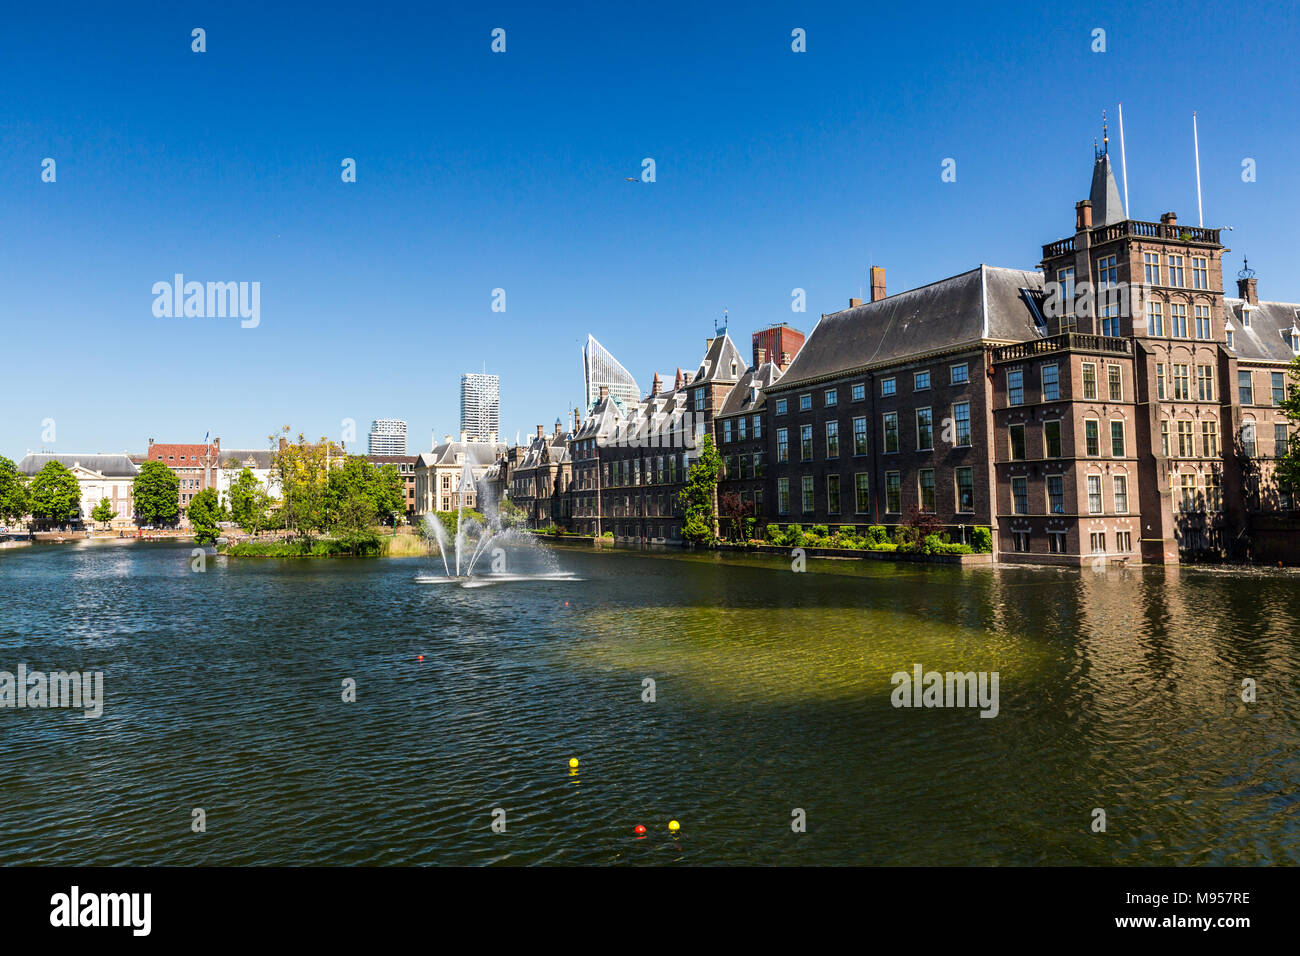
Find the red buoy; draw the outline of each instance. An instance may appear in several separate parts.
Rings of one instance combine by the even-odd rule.
[[[647,832],[645,825],[637,825],[634,829],[634,833],[639,836],[643,836]]]
[[[420,654],[422,655],[418,655],[418,661],[422,662],[424,659],[424,655]]]

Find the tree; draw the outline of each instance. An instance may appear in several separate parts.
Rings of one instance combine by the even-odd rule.
[[[99,503],[92,511],[91,516],[94,521],[103,524],[109,524],[117,515],[117,511],[113,508],[109,499],[105,497],[101,499]]]
[[[327,455],[329,444],[325,438],[314,444],[308,442],[300,432],[296,442],[287,442],[273,451],[272,474],[277,480],[282,491],[283,501],[280,511],[286,528],[310,543],[315,534],[326,529],[329,521],[329,491]]]
[[[726,492],[719,497],[719,511],[722,519],[720,523],[725,536],[730,540],[743,541],[747,539],[754,513],[754,505],[752,501],[746,501],[736,492]]]
[[[80,486],[72,472],[55,459],[47,462],[32,480],[28,488],[28,507],[35,523],[43,526],[64,525],[80,517]]]
[[[1288,371],[1290,380],[1287,384],[1286,394],[1280,406],[1290,422],[1289,436],[1286,454],[1276,465],[1276,473],[1279,486],[1290,490],[1294,502],[1295,497],[1300,494],[1300,355],[1292,361]]]
[[[373,476],[371,484],[371,495],[374,501],[376,512],[382,522],[395,526],[398,516],[404,514],[406,509],[406,489],[405,482],[396,466],[390,463],[373,469]]]
[[[709,544],[716,540],[715,498],[721,465],[721,460],[711,435],[705,434],[697,458],[690,466],[686,486],[678,495],[683,514],[682,537],[688,541]]]
[[[187,515],[197,543],[202,544],[209,544],[217,540],[220,534],[219,522],[227,519],[226,511],[221,505],[217,492],[211,488],[206,488],[194,495],[187,509]]]
[[[256,536],[268,523],[268,512],[272,504],[271,499],[265,488],[249,468],[245,467],[230,483],[228,493],[230,518],[246,531]]]
[[[141,466],[134,482],[134,499],[137,522],[142,525],[162,526],[175,525],[179,519],[179,480],[176,474],[161,461],[147,460]]]
[[[374,524],[378,515],[376,500],[374,466],[364,458],[353,456],[346,459],[342,467],[331,469],[327,477],[328,495],[328,512],[327,523],[331,530],[338,529],[348,532],[356,532],[368,529]]]
[[[27,480],[17,469],[13,461],[0,455],[0,520],[17,522],[28,513],[28,497]]]

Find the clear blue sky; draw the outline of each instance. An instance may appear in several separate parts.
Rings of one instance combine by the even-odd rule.
[[[574,6],[559,14],[528,5],[304,4],[293,11],[265,3],[10,6],[0,38],[0,201],[5,235],[0,266],[0,453],[15,458],[41,445],[42,419],[56,420],[55,451],[143,451],[148,438],[181,443],[219,434],[227,447],[260,447],[278,426],[337,437],[342,418],[355,418],[361,443],[373,417],[406,418],[413,453],[458,427],[458,373],[483,368],[501,375],[504,435],[551,423],[581,398],[580,344],[590,330],[647,386],[653,372],[693,366],[724,307],[743,349],[753,328],[786,319],[805,330],[861,292],[870,261],[885,266],[894,292],[986,264],[1034,268],[1042,244],[1072,232],[1074,202],[1086,196],[1101,111],[1124,102],[1132,216],[1152,220],[1168,209],[1197,220],[1190,114],[1198,110],[1206,225],[1231,225],[1228,276],[1249,256],[1264,298],[1299,301],[1300,92],[1295,54],[1300,25],[1294,8],[1212,4],[1028,4],[996,14],[963,5],[745,4],[728,13],[696,2]],[[233,319],[153,317],[151,285],[179,272],[194,280],[261,282],[261,326],[245,330]],[[656,159],[657,182],[636,183],[644,156]],[[207,53],[191,53],[191,28],[207,29]],[[807,313],[791,314],[792,288],[807,289]],[[40,182],[42,158],[57,160],[57,183]],[[357,159],[358,182],[341,182],[342,158]],[[490,52],[492,28],[506,29],[507,53]],[[1257,160],[1258,181],[1242,183],[1242,158]],[[807,53],[791,52],[793,28],[807,30]],[[957,160],[957,182],[941,183],[941,162]],[[1106,29],[1107,52],[1090,51],[1095,27]],[[506,313],[490,311],[495,287],[506,289]]]

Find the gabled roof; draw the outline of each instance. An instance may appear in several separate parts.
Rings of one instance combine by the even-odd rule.
[[[911,357],[984,343],[1009,343],[1044,337],[1045,329],[1037,323],[1026,294],[1043,288],[1043,273],[982,265],[968,272],[822,317],[780,379],[766,390],[785,391],[822,378],[892,364]]]
[[[1282,333],[1294,327],[1300,328],[1300,304],[1259,300],[1258,305],[1250,307],[1250,327],[1244,325],[1242,314],[1247,305],[1243,299],[1224,297],[1225,317],[1234,332],[1234,353],[1238,359],[1277,362],[1291,362],[1296,356],[1283,338]]]
[[[270,470],[272,463],[272,453],[267,449],[222,449],[217,463],[222,467],[226,467],[231,460],[237,461],[239,466],[262,470]]]
[[[126,452],[118,454],[78,454],[28,453],[16,466],[18,471],[28,477],[34,476],[50,461],[57,461],[69,469],[79,466],[109,478],[135,478],[140,471]]]
[[[692,386],[713,382],[733,383],[739,380],[747,365],[742,355],[727,333],[725,332],[711,340],[697,372],[691,382]]]
[[[150,445],[145,457],[149,460],[161,460],[170,465],[176,465],[183,461],[197,465],[208,459],[217,461],[219,449],[216,444],[195,444],[155,443]]]
[[[485,467],[491,464],[508,450],[508,446],[502,442],[452,441],[436,446],[431,452],[423,453],[419,456],[417,464],[421,467],[457,465],[459,455],[463,455],[465,461],[474,467]]]
[[[781,377],[781,370],[770,360],[757,368],[750,368],[730,392],[716,416],[720,418],[745,413],[756,412],[762,409],[766,403],[765,390]],[[756,388],[756,393],[751,399],[751,393]]]

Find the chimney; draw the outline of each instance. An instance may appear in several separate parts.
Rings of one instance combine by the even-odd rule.
[[[684,383],[683,374],[681,368],[677,366],[674,386],[674,390],[680,389]]]
[[[599,391],[599,397],[601,401],[608,399],[609,395],[609,386],[601,385]]]
[[[1162,214],[1159,221],[1163,224],[1172,226],[1177,224],[1177,214],[1174,212],[1167,212]]]
[[[1092,204],[1090,200],[1084,200],[1076,203],[1076,232],[1092,228]]]
[[[683,372],[683,385],[689,386],[693,378],[694,374],[693,372]]]
[[[778,364],[779,370],[783,372],[786,370],[790,363],[790,358],[789,353],[784,351],[780,353],[780,360]]]
[[[753,362],[755,367],[757,368],[765,364],[767,357],[767,350],[762,347],[754,346]]]
[[[1237,283],[1238,287],[1239,297],[1246,301],[1249,305],[1258,305],[1257,288],[1257,278],[1253,276],[1244,278],[1238,278]]]
[[[452,438],[451,434],[445,434],[444,441],[446,444],[450,444],[452,442]]]
[[[489,434],[489,443],[494,444],[498,443],[498,433],[492,430]]]
[[[574,428],[575,433],[580,428],[581,424],[580,410],[575,407],[573,411]]]
[[[653,396],[658,395],[661,389],[661,380],[659,375],[656,370],[653,376],[651,395]]]
[[[861,306],[863,302],[862,298],[854,297],[849,298],[849,308],[855,308]]]
[[[562,425],[561,420],[557,418],[554,425],[554,437],[559,438],[562,433]]]
[[[459,442],[463,443],[467,442],[468,438],[468,434],[466,430],[461,430],[459,434]]]
[[[871,266],[870,271],[871,299],[872,302],[880,301],[886,297],[886,289],[885,270],[883,267]]]
[[[707,353],[711,347],[716,338],[712,337],[707,337],[706,340],[705,351],[707,355]]]
[[[539,424],[534,427],[536,427],[536,437],[540,438],[543,437],[544,431],[544,427]]]

